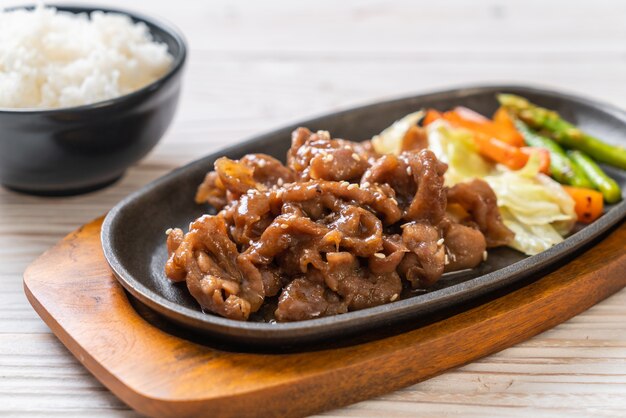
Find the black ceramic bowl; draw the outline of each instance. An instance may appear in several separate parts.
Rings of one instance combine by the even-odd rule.
[[[59,10],[75,13],[90,13],[97,10],[128,15],[134,22],[145,22],[155,40],[166,44],[173,59],[172,66],[164,76],[137,91],[112,99],[82,106],[47,110],[35,109],[0,109],[0,181],[5,187],[24,192],[43,195],[63,195],[76,194],[97,189],[113,182],[122,176],[126,169],[145,155],[157,144],[172,120],[177,106],[181,83],[182,70],[186,59],[186,46],[182,35],[174,28],[157,20],[127,11],[95,7],[51,5]]]

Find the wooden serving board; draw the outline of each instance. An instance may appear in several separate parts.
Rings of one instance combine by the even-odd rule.
[[[150,324],[131,305],[124,291],[114,277],[103,256],[100,237],[101,218],[73,232],[33,263],[25,272],[24,287],[30,303],[57,336],[90,372],[127,404],[143,414],[159,417],[209,416],[293,416],[304,415],[356,402],[415,383],[515,344],[563,322],[626,286],[626,223],[615,229],[600,243],[559,269],[523,287],[462,312],[409,331],[371,341],[305,352],[262,353],[236,352],[200,344],[172,335]]]

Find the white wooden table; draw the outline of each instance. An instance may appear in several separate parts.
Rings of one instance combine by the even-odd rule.
[[[47,199],[0,191],[0,416],[83,417],[135,416],[72,357],[30,307],[23,294],[21,276],[27,264],[71,230],[105,212],[127,194],[176,167],[246,137],[315,114],[366,102],[472,82],[515,82],[539,84],[588,95],[626,108],[626,2],[616,1],[417,1],[413,2],[353,1],[150,1],[107,0],[111,6],[129,7],[166,18],[182,29],[191,45],[181,105],[175,121],[159,146],[119,182],[106,190],[79,197]],[[525,416],[626,416],[626,289],[590,310],[557,327],[522,344],[414,386],[372,400],[322,414],[326,416],[446,416],[450,417]]]

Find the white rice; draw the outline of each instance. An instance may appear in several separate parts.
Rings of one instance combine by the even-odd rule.
[[[0,108],[61,108],[88,104],[120,96],[138,90],[165,74],[172,64],[172,59],[165,44],[154,42],[146,25],[142,23],[135,23],[126,15],[98,12],[93,12],[90,17],[85,14],[73,14],[39,6],[33,11],[19,10],[0,13]]]

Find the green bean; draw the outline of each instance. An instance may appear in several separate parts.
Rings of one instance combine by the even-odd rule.
[[[611,165],[626,170],[626,148],[608,144],[582,131],[570,123],[564,120],[554,111],[537,106],[522,97],[508,94],[501,94],[497,96],[499,103],[534,129],[545,131],[549,133],[551,137],[561,145],[569,148],[581,150],[597,161]]]
[[[550,154],[550,171],[553,178],[560,183],[578,187],[593,188],[594,186],[587,177],[585,173],[579,166],[572,163],[561,146],[551,139],[540,135],[530,129],[525,123],[516,118],[515,123],[516,128],[522,135],[527,145],[533,147],[538,147],[547,149]]]
[[[611,178],[587,155],[580,151],[575,150],[571,150],[567,152],[567,154],[571,161],[583,170],[591,182],[602,194],[608,203],[615,203],[621,200],[622,197],[621,190],[618,184]]]

